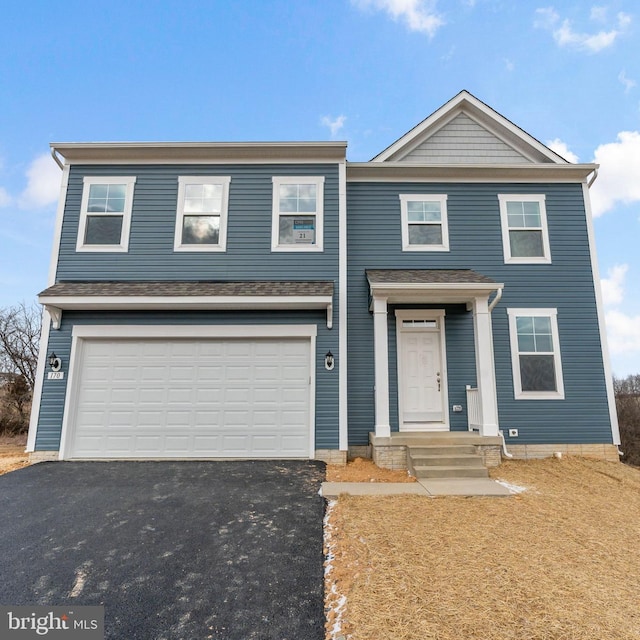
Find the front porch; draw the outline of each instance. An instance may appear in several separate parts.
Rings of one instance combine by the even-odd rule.
[[[468,469],[479,469],[478,465],[474,464],[470,457],[475,457],[484,469],[499,466],[501,462],[502,440],[501,436],[483,436],[469,432],[395,433],[385,436],[378,436],[371,432],[369,438],[374,463],[382,468],[393,469],[407,469],[419,478],[419,468],[432,467],[421,477],[479,477],[477,473],[469,473]]]

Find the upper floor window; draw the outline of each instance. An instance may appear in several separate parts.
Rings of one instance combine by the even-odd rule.
[[[226,251],[226,241],[228,197],[230,177],[208,176],[179,176],[179,183],[176,225],[175,234],[174,249],[178,251]]]
[[[499,195],[502,228],[504,259],[506,263],[551,263],[551,258],[544,195]]]
[[[84,182],[76,250],[81,251],[123,252],[128,250],[128,246],[135,177],[85,177]]]
[[[323,199],[324,177],[273,177],[273,209],[272,232],[272,251],[323,251]]]
[[[564,394],[556,309],[508,309],[515,399],[564,399]]]
[[[447,215],[447,195],[426,195],[400,194],[401,205],[402,245],[404,251],[449,251],[449,246]]]

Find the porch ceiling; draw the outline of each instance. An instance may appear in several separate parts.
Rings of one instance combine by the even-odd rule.
[[[389,303],[414,303],[418,304],[433,303],[468,303],[479,297],[486,298],[493,292],[497,292],[503,288],[505,284],[499,283],[488,277],[471,270],[463,269],[373,269],[366,272],[372,298],[384,298]]]

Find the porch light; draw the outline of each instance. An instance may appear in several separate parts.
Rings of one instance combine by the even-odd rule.
[[[57,355],[53,352],[49,355],[48,362],[50,367],[52,371],[56,372],[60,370],[62,365],[62,362],[60,358],[56,356]]]
[[[329,371],[333,370],[335,365],[335,360],[333,354],[329,350],[325,356],[325,368]]]

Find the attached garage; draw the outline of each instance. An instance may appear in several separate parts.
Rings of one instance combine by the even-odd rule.
[[[314,451],[314,374],[315,326],[291,326],[209,327],[75,327],[71,368],[64,423],[62,450],[67,459],[127,458],[310,458]]]

